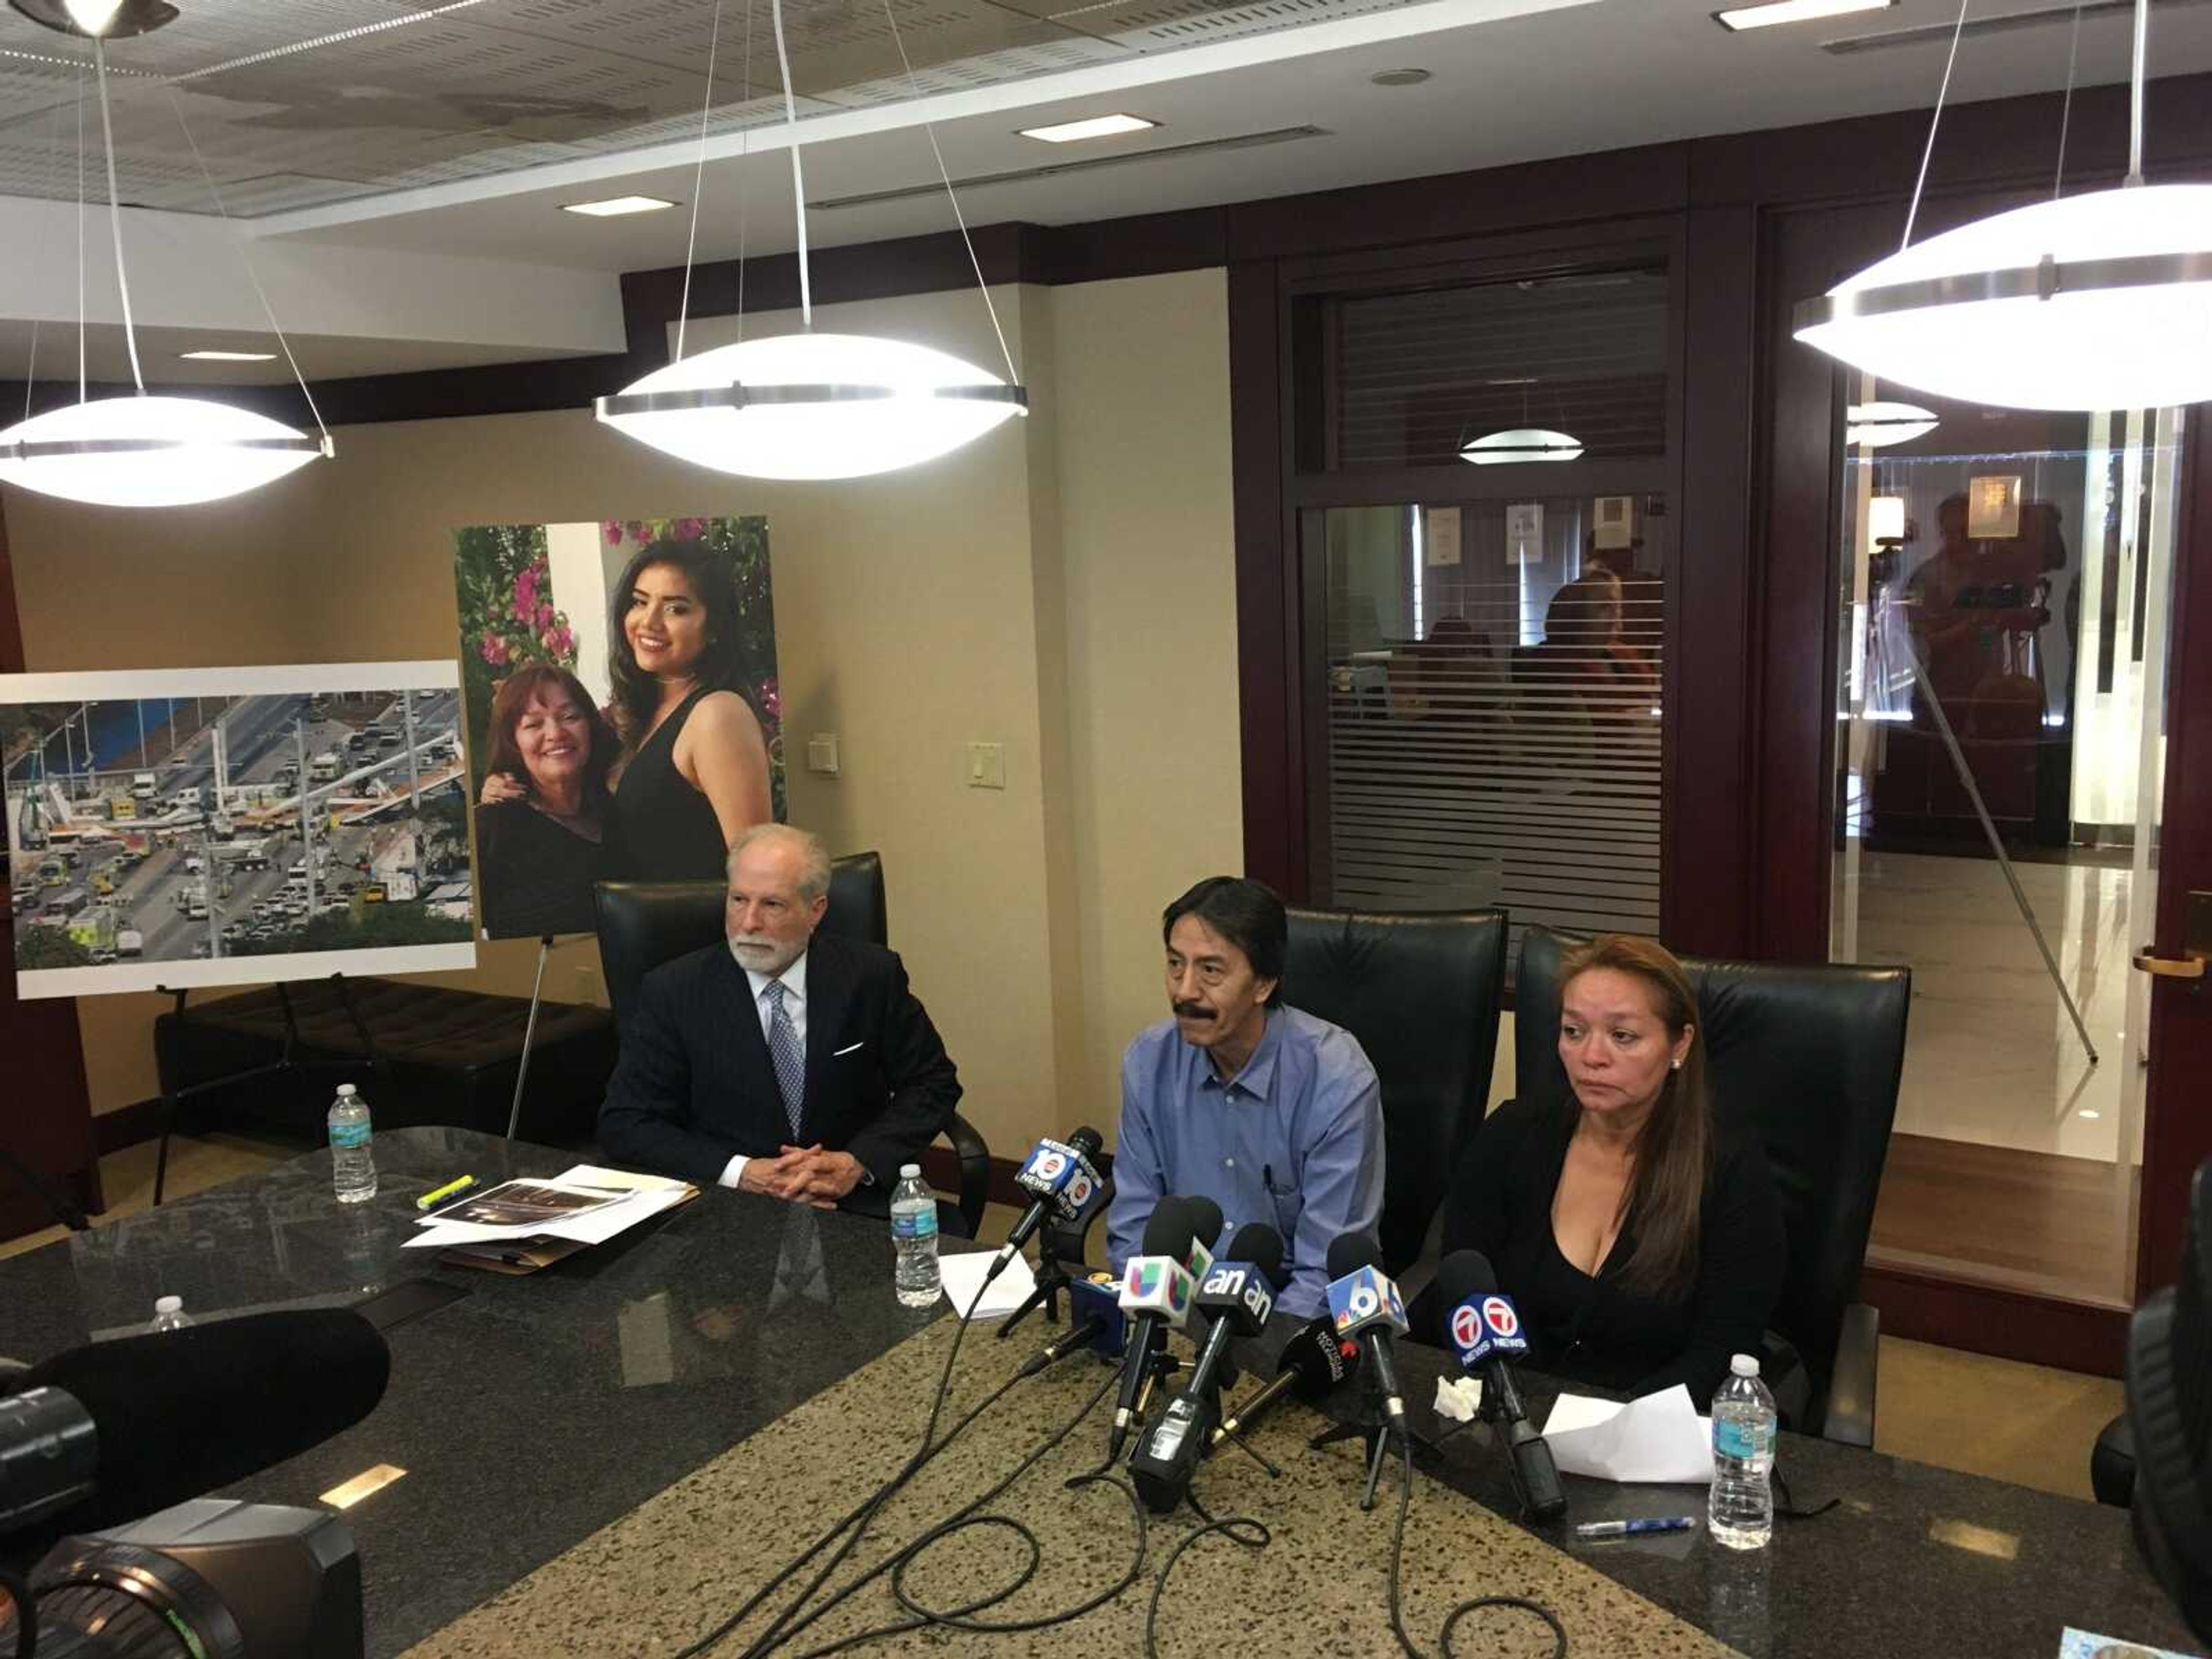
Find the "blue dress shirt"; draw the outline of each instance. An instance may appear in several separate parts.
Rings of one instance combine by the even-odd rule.
[[[1139,1249],[1146,1224],[1163,1194],[1205,1195],[1220,1205],[1225,1220],[1219,1251],[1241,1224],[1263,1221],[1283,1237],[1287,1286],[1277,1301],[1278,1310],[1307,1318],[1325,1310],[1328,1246],[1340,1233],[1375,1230],[1383,1194],[1383,1131],[1378,1079],[1352,1034],[1294,1008],[1269,1009],[1261,1041],[1237,1077],[1223,1083],[1205,1051],[1184,1042],[1171,1018],[1146,1030],[1128,1046],[1122,1064],[1122,1103],[1113,1170],[1115,1194],[1109,1213],[1109,1252],[1115,1272]]]

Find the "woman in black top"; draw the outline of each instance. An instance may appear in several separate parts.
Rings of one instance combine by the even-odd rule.
[[[623,874],[647,880],[720,878],[729,843],[739,830],[773,817],[769,754],[761,722],[739,684],[738,595],[733,571],[702,541],[649,543],[634,556],[611,594],[610,715],[629,754],[615,779],[618,857]]]
[[[524,781],[527,793],[478,809],[477,827],[485,937],[505,938],[589,932],[595,927],[591,884],[602,873],[604,830],[609,799],[605,780],[618,752],[618,741],[594,708],[586,689],[568,672],[548,664],[521,667],[500,685],[491,710],[489,771]]]
[[[1717,1135],[1710,1105],[1695,1000],[1680,965],[1653,940],[1608,934],[1571,953],[1563,979],[1559,1052],[1572,1091],[1565,1102],[1510,1101],[1487,1118],[1462,1160],[1446,1201],[1443,1249],[1481,1250],[1518,1308],[1534,1370],[1638,1396],[1683,1383],[1702,1410],[1727,1372],[1732,1352],[1756,1353],[1781,1287],[1786,1249],[1779,1204],[1761,1151]]]

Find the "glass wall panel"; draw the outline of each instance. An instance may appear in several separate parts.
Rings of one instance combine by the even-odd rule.
[[[1326,712],[1316,761],[1315,902],[1391,911],[1507,906],[1516,930],[1532,921],[1577,931],[1618,929],[1655,934],[1659,927],[1662,658],[1668,522],[1662,497],[1554,495],[1517,501],[1480,501],[1314,509],[1303,514],[1302,532],[1326,574]]]
[[[2057,415],[1954,404],[1858,378],[1842,477],[1837,836],[1831,916],[1833,960],[1910,964],[1915,989],[1905,1071],[1870,1260],[2078,1299],[2130,1306],[2141,1158],[2145,991],[2129,959],[2154,915],[2166,614],[2176,516],[2179,410]]]

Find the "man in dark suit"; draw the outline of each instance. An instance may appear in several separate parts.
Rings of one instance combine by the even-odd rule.
[[[599,1121],[601,1141],[612,1161],[825,1208],[839,1205],[884,1214],[902,1164],[913,1161],[948,1122],[962,1092],[954,1066],[892,951],[815,931],[827,907],[830,858],[814,836],[784,824],[763,823],[739,833],[729,853],[726,946],[712,946],[665,963],[645,976]]]

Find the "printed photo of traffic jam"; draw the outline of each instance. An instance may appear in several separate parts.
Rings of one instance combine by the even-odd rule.
[[[472,967],[471,867],[458,671],[451,661],[0,676],[0,767],[4,767],[7,874],[18,994],[27,998]]]

